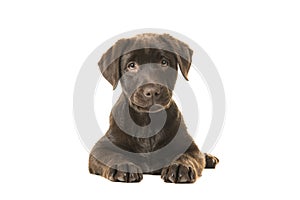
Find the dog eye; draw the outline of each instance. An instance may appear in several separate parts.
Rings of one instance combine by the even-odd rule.
[[[168,66],[168,61],[166,59],[162,59],[161,64],[164,66]]]
[[[137,64],[134,62],[130,62],[127,64],[127,67],[129,70],[133,70],[137,69]]]

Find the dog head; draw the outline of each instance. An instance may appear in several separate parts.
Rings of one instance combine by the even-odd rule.
[[[174,88],[177,77],[178,65],[185,79],[188,80],[187,76],[191,64],[192,50],[184,43],[167,34],[158,34],[146,33],[130,38],[119,40],[109,49],[103,55],[98,64],[103,75],[111,84],[115,90],[119,80],[123,90],[123,92],[129,101],[131,107],[132,107],[139,112],[155,112],[168,107],[172,97],[172,91]]]

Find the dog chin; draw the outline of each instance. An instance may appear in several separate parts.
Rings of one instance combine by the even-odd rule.
[[[168,108],[170,104],[170,103],[169,101],[166,105],[156,104],[151,105],[146,107],[144,106],[140,106],[136,104],[132,103],[131,102],[131,107],[138,112],[151,113],[155,113],[159,112]]]

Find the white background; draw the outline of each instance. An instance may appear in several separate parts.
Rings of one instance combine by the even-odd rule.
[[[153,1],[111,1],[104,3],[97,1],[0,1],[0,118],[1,122],[0,129],[0,169],[1,199],[76,199],[156,199],[160,198],[175,199],[185,198],[210,199],[260,199],[264,198],[299,199],[299,171],[300,97],[299,89],[300,85],[300,61],[299,57],[300,49],[299,6],[296,1],[196,1]],[[72,109],[72,96],[76,77],[84,60],[99,44],[113,36],[129,30],[148,27],[169,29],[183,34],[195,41],[209,54],[217,67],[222,78],[225,89],[227,104],[226,120],[221,139],[212,153],[218,156],[221,161],[216,170],[205,170],[202,177],[193,185],[164,184],[157,176],[145,176],[143,181],[138,184],[111,183],[100,177],[90,175],[87,168],[88,154],[78,138],[73,120]]]

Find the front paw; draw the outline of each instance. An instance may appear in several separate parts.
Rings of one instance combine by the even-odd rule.
[[[140,168],[132,163],[128,163],[122,163],[114,166],[109,169],[108,177],[107,178],[112,181],[117,182],[125,182],[129,183],[134,182],[140,182],[143,178],[142,172],[141,168]]]
[[[185,164],[175,163],[174,163],[169,166],[163,169],[161,174],[161,178],[166,182],[173,183],[194,183],[196,180],[196,173],[195,169],[191,166]]]

